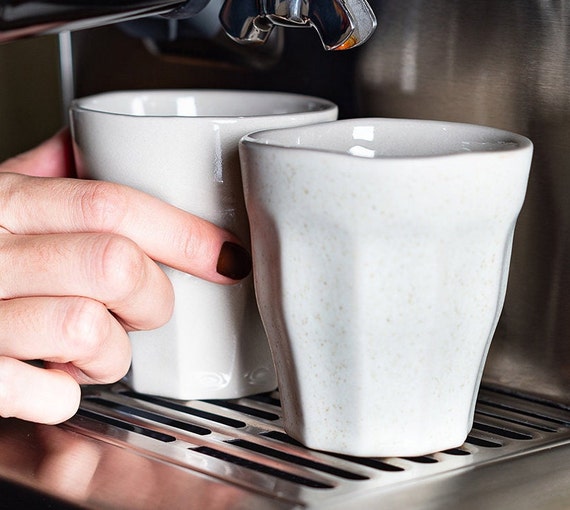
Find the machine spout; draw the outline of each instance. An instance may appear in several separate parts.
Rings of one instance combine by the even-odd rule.
[[[317,31],[325,50],[340,50],[355,47],[365,42],[374,32],[377,22],[373,11],[366,0],[226,0],[220,13],[220,20],[225,30],[232,39],[243,44],[255,44],[264,43],[275,26],[294,27],[312,27]]]

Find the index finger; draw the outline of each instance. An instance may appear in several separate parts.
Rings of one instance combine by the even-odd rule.
[[[0,222],[0,227],[14,234],[31,234],[93,232],[106,232],[122,235],[131,239],[154,260],[212,282],[228,284],[246,277],[251,272],[251,258],[248,252],[233,234],[215,225],[142,192],[129,187],[113,183],[63,178],[41,178],[0,172],[0,202],[3,206]]]

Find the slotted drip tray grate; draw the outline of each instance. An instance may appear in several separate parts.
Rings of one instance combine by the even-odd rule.
[[[381,494],[418,480],[466,470],[476,466],[549,448],[570,442],[570,411],[486,388],[482,389],[479,396],[474,426],[465,444],[460,447],[426,456],[410,458],[358,458],[309,450],[286,435],[281,426],[281,412],[278,392],[228,401],[200,401],[180,402],[135,393],[120,384],[109,388],[93,388],[87,392],[77,415],[65,425],[82,434],[134,451],[148,459],[171,464],[187,472],[189,477],[211,478],[267,498],[275,508],[296,507],[333,507],[369,491],[381,498]]]

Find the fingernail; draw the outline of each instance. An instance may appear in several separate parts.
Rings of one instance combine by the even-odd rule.
[[[249,275],[252,269],[252,261],[251,256],[248,251],[239,245],[232,242],[225,242],[222,246],[219,256],[216,269],[219,274],[235,280],[240,280]]]

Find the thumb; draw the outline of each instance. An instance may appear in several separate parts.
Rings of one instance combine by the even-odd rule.
[[[68,128],[64,128],[47,140],[38,146],[28,151],[7,160],[0,165],[0,172],[7,172],[44,177],[70,177],[73,173],[73,162],[71,138],[70,133]]]

